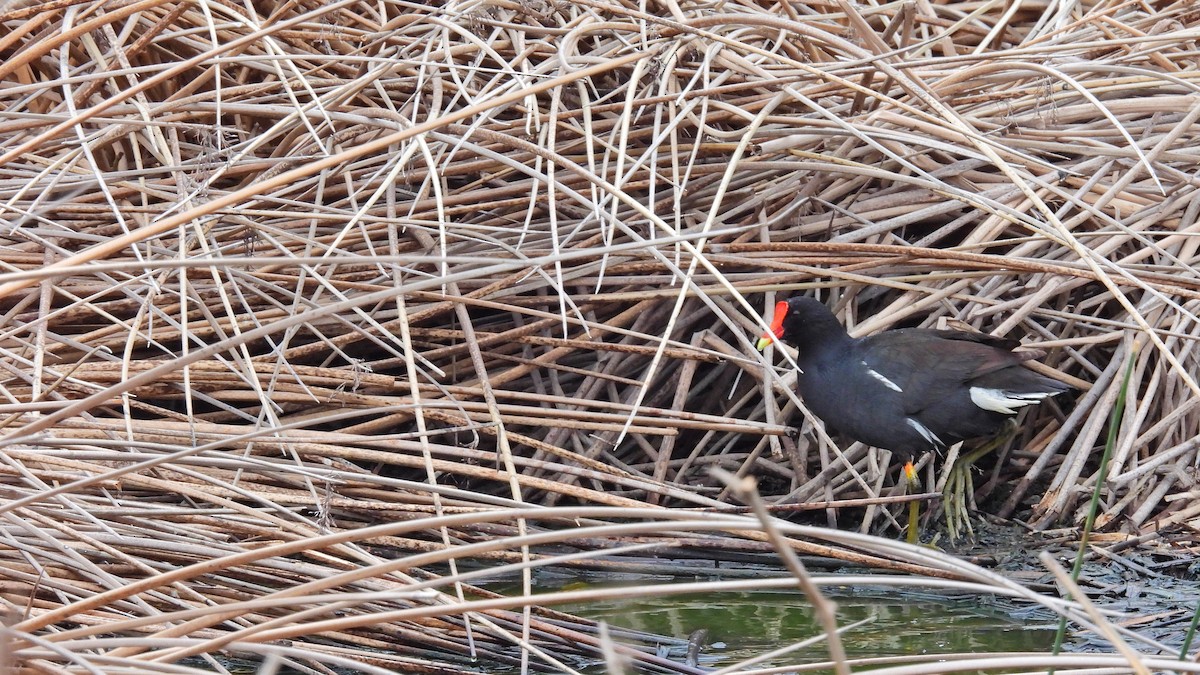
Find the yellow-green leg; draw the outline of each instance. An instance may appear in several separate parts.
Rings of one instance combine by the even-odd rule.
[[[908,503],[908,519],[906,539],[907,543],[912,544],[918,544],[919,514],[919,502],[914,499]],[[904,465],[902,473],[907,485],[907,488],[910,494],[916,494],[919,490],[920,486],[920,482],[913,464],[911,460]]]
[[[952,541],[958,539],[960,533],[964,528],[969,536],[974,536],[967,505],[967,501],[973,491],[973,482],[971,472],[975,461],[1008,442],[1015,434],[1016,426],[1010,419],[1002,431],[979,447],[961,455],[948,470],[946,481],[942,492],[947,531]]]

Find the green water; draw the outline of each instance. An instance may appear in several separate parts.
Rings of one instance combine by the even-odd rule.
[[[1047,651],[1054,640],[1054,620],[1039,611],[1025,617],[1021,611],[989,598],[917,593],[897,594],[862,588],[826,592],[838,607],[838,623],[842,626],[867,618],[871,621],[843,635],[843,642],[849,658],[968,652]],[[801,592],[777,592],[771,591],[605,601],[559,607],[559,609],[606,622],[613,626],[683,639],[698,630],[708,630],[700,664],[709,667],[729,665],[823,633]],[[819,643],[770,662],[772,666],[828,660],[827,646]],[[681,661],[686,650],[683,644],[662,644],[659,650]]]

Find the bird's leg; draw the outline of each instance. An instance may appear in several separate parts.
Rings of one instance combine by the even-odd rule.
[[[957,540],[960,532],[964,527],[969,536],[975,536],[970,520],[967,501],[969,497],[973,506],[973,482],[971,472],[974,462],[1003,445],[1014,437],[1017,426],[1009,419],[1002,430],[995,436],[969,452],[959,456],[947,470],[945,485],[943,489],[943,507],[946,519],[947,531],[952,540]]]
[[[906,539],[908,544],[918,544],[919,508],[919,502],[914,499],[908,503],[908,519]],[[902,476],[906,484],[907,489],[910,494],[916,494],[920,488],[920,481],[912,461],[908,460],[905,464],[902,471]]]
[[[942,470],[934,490],[942,492],[942,511],[945,515],[948,533],[952,542],[957,540],[962,518],[960,514],[964,513],[965,509],[962,503],[962,497],[960,481],[962,476],[953,469],[959,466],[960,453],[963,443],[959,442],[949,447],[945,456]]]

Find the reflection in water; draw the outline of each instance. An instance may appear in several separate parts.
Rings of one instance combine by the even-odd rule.
[[[1046,651],[1053,642],[1054,626],[1050,616],[1022,620],[1014,616],[1010,607],[978,597],[931,596],[886,594],[874,589],[826,590],[838,606],[839,624],[843,625],[870,618],[871,622],[844,635],[845,647],[850,658],[963,652]],[[727,665],[822,633],[800,591],[792,593],[764,592],[705,594],[595,602],[558,608],[590,618],[604,620],[612,626],[683,638],[700,629],[708,630],[704,666]],[[789,654],[779,665],[827,660],[828,654],[823,643]],[[682,648],[669,648],[672,656]]]
[[[907,588],[902,592],[879,585],[824,586],[822,590],[838,607],[838,624],[844,626],[868,619],[865,624],[843,634],[843,642],[849,658],[894,657],[959,653],[1048,652],[1053,643],[1057,617],[1044,607],[985,594],[964,594],[931,589]],[[595,600],[578,604],[556,605],[553,609],[608,623],[615,641],[631,645],[644,645],[647,637],[658,636],[657,653],[680,663],[685,662],[688,637],[699,630],[706,630],[699,662],[702,667],[725,667],[823,634],[803,594],[798,589],[684,594],[663,597],[643,596],[630,599]],[[535,571],[533,578],[534,593],[581,589],[618,588],[671,582],[673,577],[608,571],[592,572],[543,568]],[[775,667],[825,661],[829,658],[825,644],[820,642],[758,666]],[[721,576],[751,578],[780,575],[778,568],[745,567],[721,570]],[[511,576],[488,584],[489,590],[508,595],[520,595],[520,584]],[[602,663],[575,663],[586,673],[604,673]],[[496,675],[514,672],[504,668],[485,668],[485,672]],[[690,582],[697,577],[687,574],[680,578]],[[622,628],[641,635],[622,634]]]

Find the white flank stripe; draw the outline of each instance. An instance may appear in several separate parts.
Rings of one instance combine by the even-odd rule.
[[[944,445],[942,441],[929,429],[918,421],[910,417],[906,417],[906,423],[920,434],[925,439],[936,446],[940,447]]]
[[[1016,392],[980,387],[970,387],[970,396],[973,403],[982,409],[1010,415],[1015,414],[1019,408],[1037,403],[1043,399],[1055,394],[1057,392]]]
[[[867,373],[873,378],[885,385],[887,388],[899,393],[903,392],[902,388],[885,376],[871,368],[864,360],[861,364],[867,368]]]

